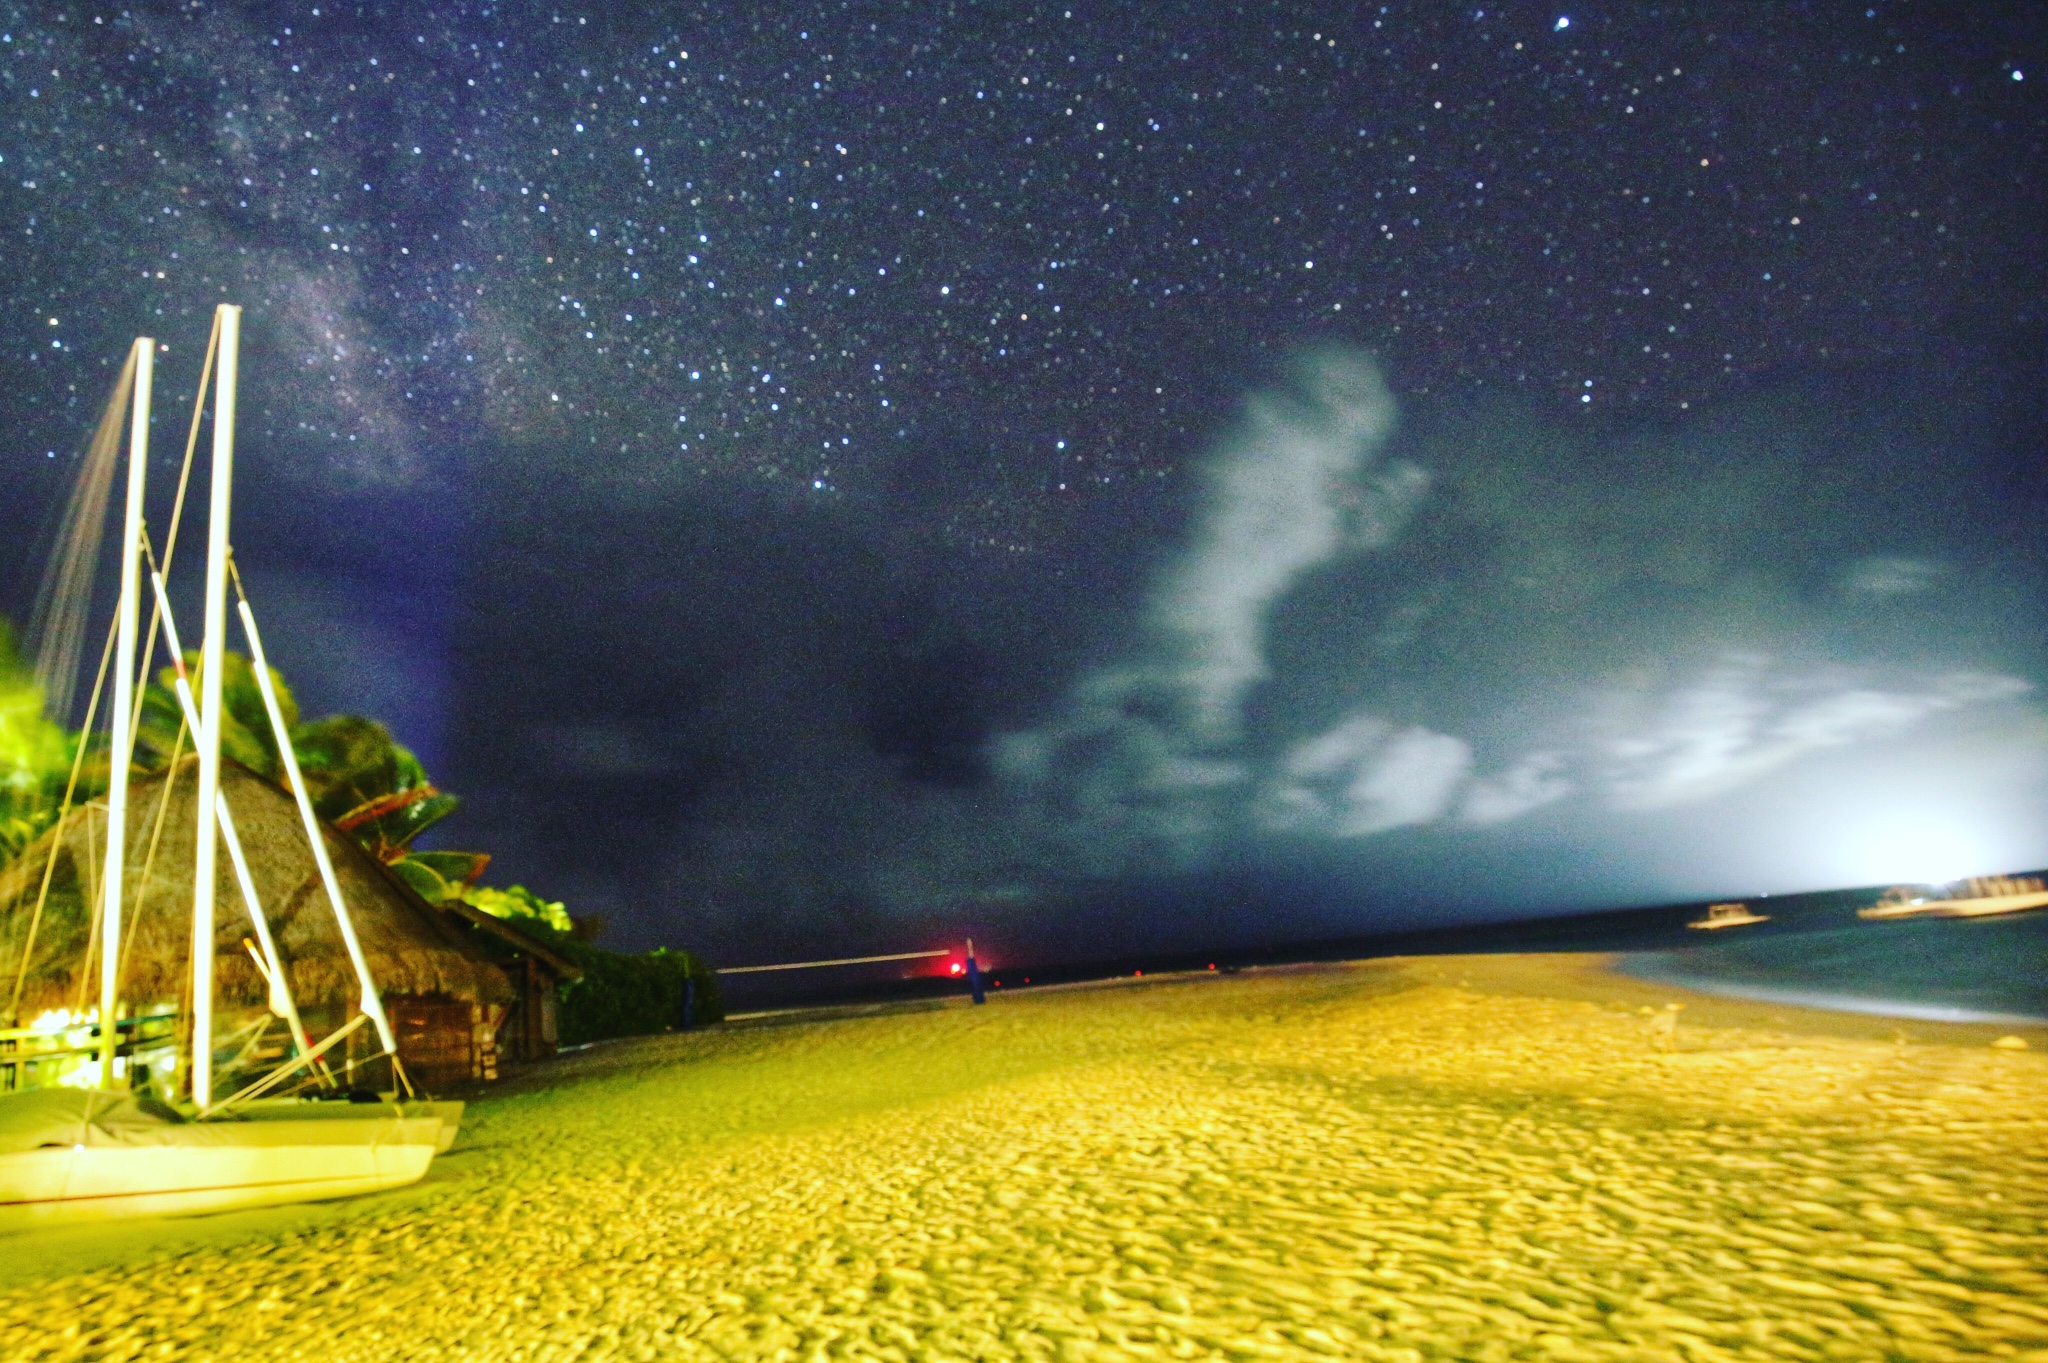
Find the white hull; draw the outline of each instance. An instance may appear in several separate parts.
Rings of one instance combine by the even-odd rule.
[[[1886,919],[1922,916],[1933,917],[1981,917],[2013,913],[2048,906],[2048,890],[2018,894],[1990,896],[1965,899],[1931,900],[1919,903],[1885,904],[1860,910],[1859,916],[1866,919]]]
[[[256,1100],[234,1109],[237,1116],[253,1120],[274,1120],[309,1117],[318,1120],[332,1120],[392,1118],[430,1118],[442,1124],[436,1143],[436,1153],[446,1153],[458,1133],[465,1104],[458,1100],[399,1100],[389,1097],[373,1105],[293,1098]]]
[[[86,1144],[0,1154],[0,1231],[92,1221],[228,1211],[359,1195],[407,1185],[422,1178],[452,1124],[440,1111],[401,1116],[382,1104],[366,1106],[365,1116],[337,1110],[331,1115],[291,1116],[273,1110],[244,1121],[194,1122],[171,1127],[150,1144],[103,1143],[89,1130]]]

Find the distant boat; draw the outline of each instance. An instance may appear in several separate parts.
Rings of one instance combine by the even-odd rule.
[[[2039,877],[1986,876],[1969,878],[1958,886],[1926,887],[1901,886],[1887,890],[1873,906],[1858,911],[1860,918],[1878,920],[1914,917],[1968,918],[1994,916],[2022,912],[2048,906],[2048,885]]]
[[[1690,922],[1686,926],[1693,929],[1716,930],[1749,925],[1769,921],[1769,916],[1753,913],[1745,902],[1710,904],[1704,918]]]
[[[115,658],[104,893],[97,895],[100,983],[94,1086],[48,1088],[0,1095],[0,1232],[81,1220],[224,1211],[360,1194],[416,1183],[455,1136],[463,1104],[421,1101],[398,1060],[396,1039],[334,871],[279,705],[246,595],[238,607],[259,689],[312,855],[360,990],[356,1016],[316,1045],[306,1032],[220,786],[228,538],[240,308],[222,304],[216,313],[218,374],[200,697],[193,697],[160,572],[150,573],[177,695],[197,757],[192,928],[191,1039],[181,1066],[189,1101],[174,1104],[136,1084],[148,1071],[133,1064],[138,1028],[131,1023],[130,1056],[121,1056],[120,999],[129,776],[134,742],[136,649],[145,534],[141,518],[154,341],[138,338],[124,384],[132,383],[134,409],[119,606],[109,652]],[[290,1061],[222,1100],[214,1092],[216,852],[224,845],[257,937],[244,943],[269,985],[269,1012],[288,1024],[296,1054]],[[397,1090],[388,1096],[340,1089],[321,1057],[367,1024],[391,1063]],[[39,897],[14,987],[17,1001],[44,901]],[[292,1078],[328,1091],[310,1101],[282,1088]]]

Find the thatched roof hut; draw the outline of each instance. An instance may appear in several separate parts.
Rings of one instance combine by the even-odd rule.
[[[471,941],[504,971],[518,993],[498,1034],[499,1055],[524,1062],[544,1059],[557,1053],[559,1042],[559,997],[562,984],[583,977],[582,967],[521,929],[457,899],[443,906],[447,914],[468,924],[472,931]]]
[[[19,1025],[47,1010],[97,1002],[97,960],[86,960],[106,837],[106,807],[95,802],[76,811],[0,872],[0,1001],[4,1008],[19,968],[47,864],[56,857],[16,1019],[0,1018],[0,1025]],[[396,1020],[394,996],[459,1006],[462,1016],[497,1020],[516,995],[505,975],[472,943],[467,925],[436,911],[345,835],[323,827],[327,848],[374,978]],[[245,768],[224,761],[221,784],[297,1003],[311,1025],[315,1015],[352,1013],[358,986],[290,794]],[[140,779],[131,786],[121,996],[133,1009],[184,1009],[190,969],[191,882],[195,843],[196,759],[187,758],[168,782],[163,774]],[[268,989],[243,941],[255,935],[225,850],[217,861],[215,954],[218,1007],[224,1021],[263,1010]]]

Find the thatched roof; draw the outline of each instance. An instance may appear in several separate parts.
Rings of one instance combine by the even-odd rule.
[[[258,891],[300,1008],[354,1001],[358,988],[290,793],[232,762],[223,762],[222,783]],[[188,758],[179,765],[166,802],[164,775],[139,779],[131,786],[124,938],[132,942],[120,994],[133,1005],[179,1004],[188,985],[197,759]],[[97,802],[74,812],[61,829],[46,834],[0,872],[0,1011],[10,995],[47,861],[55,848],[56,863],[20,1007],[22,1020],[78,1001],[90,929],[88,907],[97,892],[105,849],[106,809]],[[375,980],[383,995],[445,995],[469,1002],[506,1003],[514,997],[509,981],[466,937],[466,929],[430,906],[348,837],[323,826],[327,848]],[[218,857],[215,942],[217,987],[223,1003],[261,1007],[268,991],[242,941],[254,934],[224,846]],[[96,962],[84,993],[88,1006],[98,998]],[[161,805],[164,813],[153,861],[148,850]]]
[[[557,979],[566,981],[583,978],[584,970],[568,958],[512,924],[456,899],[444,905],[444,911],[468,923],[479,932],[499,942],[514,955],[523,954],[532,957],[548,969]]]

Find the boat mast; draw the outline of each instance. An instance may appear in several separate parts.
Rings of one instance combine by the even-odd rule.
[[[134,737],[132,705],[140,596],[140,555],[155,341],[141,336],[133,346],[134,381],[130,449],[120,567],[120,586],[111,723],[110,771],[107,798],[107,840],[102,881],[104,898],[99,1025],[99,1080],[102,1088],[115,1088],[114,1062],[119,1041],[116,1012],[122,921],[127,798]]]
[[[217,829],[227,581],[240,306],[221,304],[218,309],[220,335],[214,411],[203,638],[201,652],[199,716],[202,731],[194,736],[198,759],[192,943],[192,1100],[203,1114],[212,1104],[212,1063],[211,1042],[214,975]]]
[[[314,1052],[297,1010],[285,971],[247,864],[225,794],[216,795],[219,832],[261,949],[260,960],[269,988],[269,1005],[273,1014],[285,1020],[301,1056]],[[160,574],[152,571],[151,578],[164,638],[173,663],[173,689],[187,728],[197,733],[201,727],[196,703],[193,698],[172,611]],[[230,576],[234,576],[230,558]]]
[[[319,874],[333,910],[341,937],[360,984],[360,1010],[372,1020],[383,1048],[393,1059],[395,1078],[402,1073],[395,1037],[337,880],[321,826],[314,809],[275,691],[254,616],[237,574],[238,611],[250,650],[254,673],[272,728],[273,735]]]

